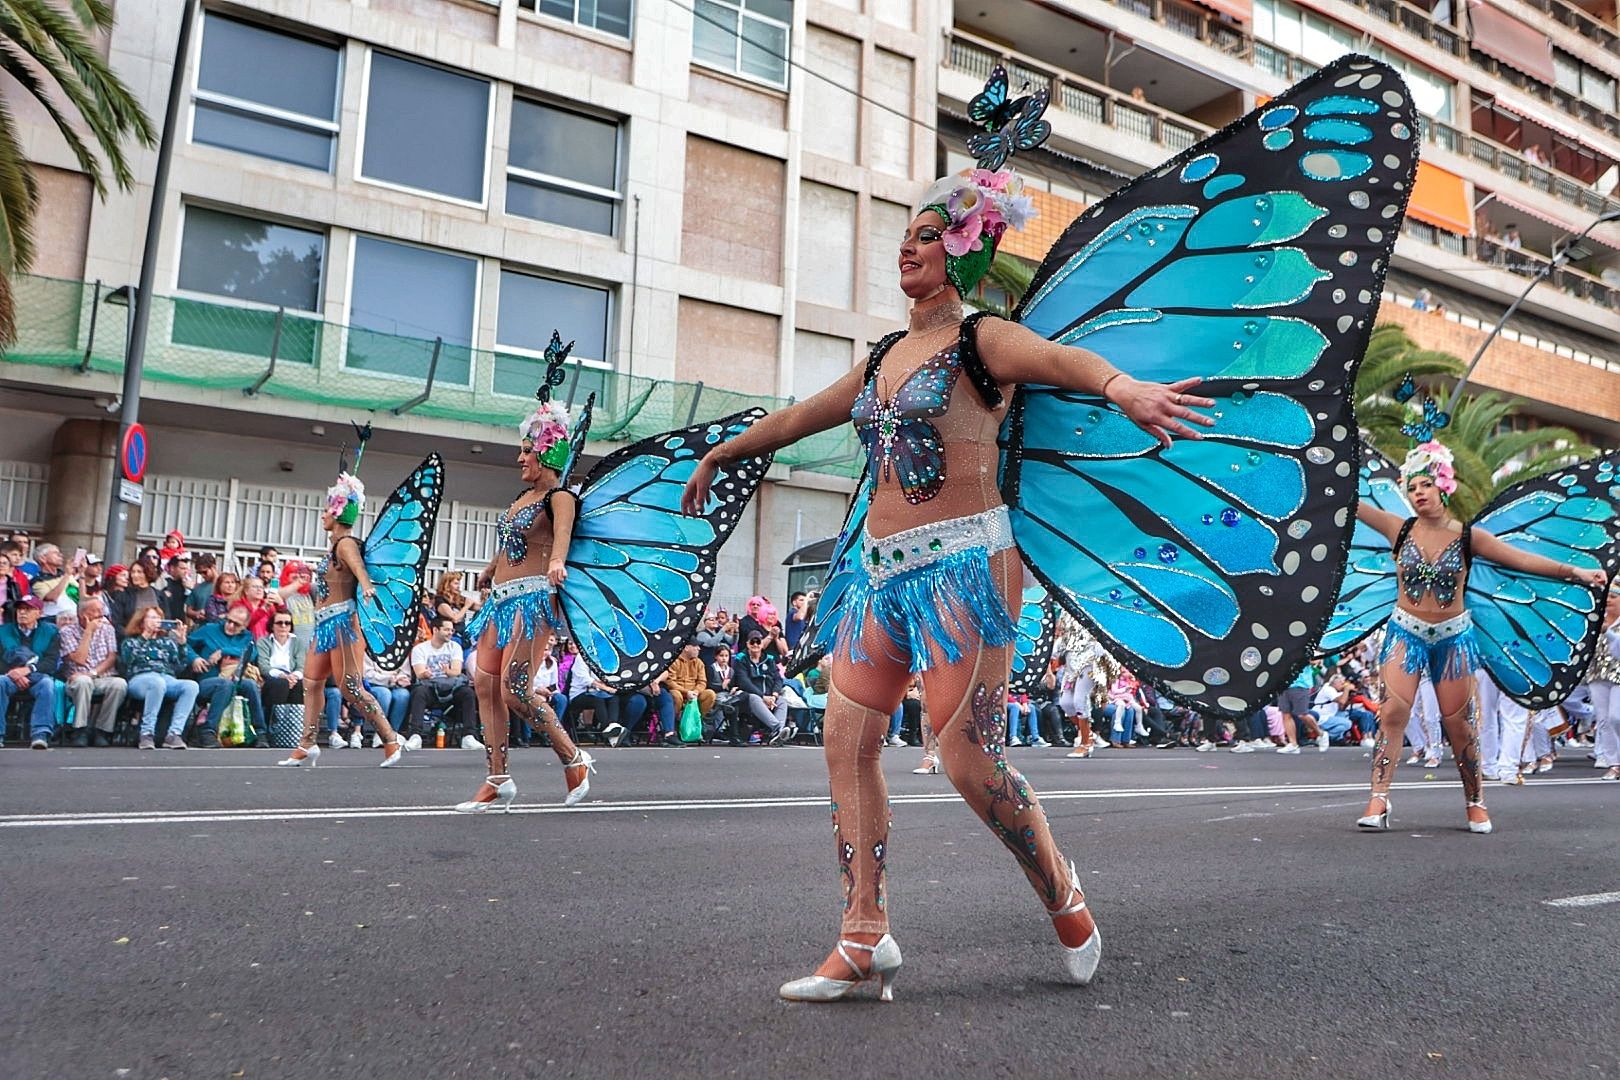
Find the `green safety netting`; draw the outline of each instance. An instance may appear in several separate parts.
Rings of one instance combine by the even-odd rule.
[[[309,401],[363,410],[387,410],[414,400],[425,386],[436,345],[433,341],[376,332],[302,316],[176,297],[157,297],[151,310],[143,379],[218,390],[257,387],[260,397]],[[18,339],[0,358],[15,363],[106,372],[121,372],[127,337],[127,306],[108,299],[114,290],[92,283],[26,275],[14,279]],[[790,399],[737,393],[701,384],[643,378],[574,363],[556,396],[578,402],[596,392],[592,440],[629,441],[756,406],[773,411]],[[538,358],[442,344],[429,396],[410,411],[415,415],[511,428],[529,412],[544,365]],[[846,427],[807,438],[777,455],[778,462],[796,468],[851,477],[859,472],[858,443]]]

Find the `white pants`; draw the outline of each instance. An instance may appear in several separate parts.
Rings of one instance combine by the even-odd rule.
[[[1500,753],[1501,738],[1499,709],[1500,691],[1483,668],[1475,670],[1476,695],[1479,707],[1478,726],[1482,773],[1488,779],[1498,779],[1497,763]]]
[[[1092,710],[1092,695],[1094,688],[1093,680],[1089,677],[1080,677],[1069,687],[1060,691],[1058,703],[1066,717],[1080,716],[1089,720]]]
[[[1533,761],[1553,754],[1553,747],[1550,730],[1564,723],[1564,718],[1556,707],[1538,711],[1530,716],[1528,725],[1529,743],[1529,750],[1526,756],[1527,760]]]
[[[1501,696],[1496,709],[1498,749],[1493,770],[1500,778],[1506,778],[1516,774],[1526,761],[1527,743],[1530,714],[1526,708],[1506,696]]]
[[[1599,763],[1611,767],[1620,764],[1620,690],[1615,683],[1604,681],[1592,681],[1589,686],[1593,710],[1596,758]]]
[[[1416,700],[1413,704],[1405,737],[1412,747],[1414,755],[1424,753],[1437,757],[1441,754],[1441,712],[1432,682],[1426,676],[1420,681]]]

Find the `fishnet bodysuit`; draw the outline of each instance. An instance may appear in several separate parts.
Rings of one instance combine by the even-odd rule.
[[[354,640],[327,652],[309,651],[303,679],[304,701],[304,727],[300,745],[306,748],[315,744],[320,726],[326,679],[332,677],[345,700],[358,708],[388,748],[398,740],[380,706],[363,684],[364,638],[359,634],[358,614],[350,613],[355,626]],[[337,539],[319,567],[321,574],[314,587],[318,600],[317,612],[330,605],[356,600],[358,581],[339,556],[339,546],[347,542],[354,544],[358,554],[359,540],[350,534]]]

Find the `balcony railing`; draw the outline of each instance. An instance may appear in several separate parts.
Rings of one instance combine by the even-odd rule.
[[[1346,0],[1367,13],[1481,69],[1601,131],[1620,137],[1620,117],[1561,89],[1547,85],[1473,48],[1456,28],[1433,19],[1425,10],[1399,0]],[[1293,82],[1317,69],[1314,64],[1258,39],[1185,0],[1105,0],[1120,9],[1165,26],[1172,31]],[[1575,17],[1565,12],[1554,16],[1566,24]],[[1558,5],[1560,0],[1526,0],[1540,4]],[[1605,44],[1612,51],[1620,52],[1620,48]]]
[[[499,438],[494,428],[512,431],[533,406],[532,393],[544,369],[535,358],[374,332],[308,317],[203,300],[157,296],[152,305],[143,376],[145,382],[231,394],[242,409],[273,414],[298,401],[364,412],[396,412],[475,425],[468,437]],[[122,372],[127,330],[122,308],[107,307],[107,290],[98,284],[25,275],[12,278],[18,327],[16,343],[0,352],[0,361],[58,369],[54,380],[70,383],[82,372]],[[591,437],[611,441],[637,439],[756,406],[771,410],[787,404],[785,399],[739,393],[703,384],[644,378],[576,362],[557,393],[571,402],[597,394]],[[852,476],[858,472],[857,443],[848,427],[814,435],[777,456],[777,462],[813,471]],[[436,355],[438,380],[429,376]]]
[[[1497,143],[1439,121],[1423,118],[1422,125],[1425,140],[1444,149],[1470,158],[1506,177],[1542,191],[1586,212],[1600,214],[1620,209],[1620,201],[1605,195],[1563,174],[1533,162],[1522,154]]]
[[[1620,56],[1620,35],[1614,27],[1583,10],[1561,0],[1522,0],[1527,4],[1547,14],[1551,19],[1571,29],[1609,52]]]
[[[1500,242],[1477,237],[1465,237],[1407,218],[1402,227],[1403,233],[1421,242],[1437,246],[1451,254],[1462,255],[1484,264],[1497,267],[1529,279],[1545,267],[1552,268],[1544,283],[1573,297],[1612,311],[1620,311],[1620,291],[1595,276],[1556,261],[1545,255],[1520,248],[1510,248]]]
[[[952,31],[946,66],[984,80],[998,63],[1006,67],[1011,85],[1015,88],[1026,82],[1035,90],[1048,89],[1052,99],[1048,108],[1106,126],[1158,145],[1175,154],[1204,138],[1214,129],[1074,75],[1053,71],[1022,55],[1013,53],[958,31]]]

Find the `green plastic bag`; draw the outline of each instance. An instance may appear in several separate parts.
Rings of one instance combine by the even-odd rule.
[[[251,724],[247,704],[241,697],[233,696],[217,726],[217,734],[221,744],[228,747],[251,746],[255,741],[255,733]]]
[[[702,717],[696,697],[687,701],[682,710],[679,718],[677,731],[679,740],[686,743],[696,743],[702,741]]]

